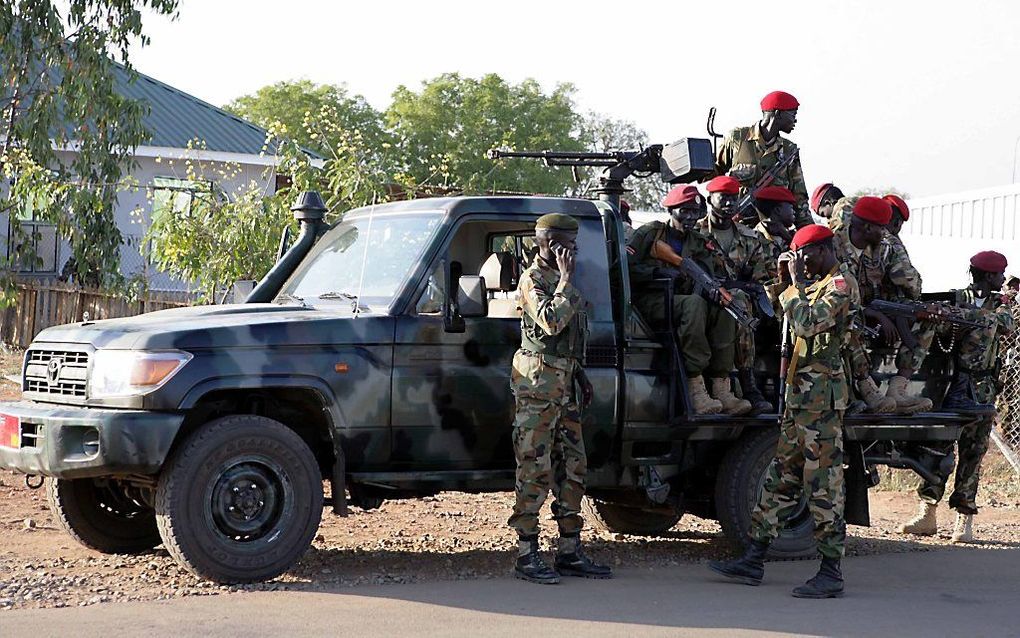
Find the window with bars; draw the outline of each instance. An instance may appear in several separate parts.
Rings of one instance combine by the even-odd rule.
[[[48,202],[29,200],[19,207],[15,207],[13,214],[14,219],[9,220],[7,236],[8,240],[7,253],[10,257],[11,268],[14,272],[25,274],[54,275],[57,271],[60,243],[55,225],[41,218],[41,212]],[[15,231],[16,226],[21,231]]]
[[[153,194],[152,207],[152,218],[154,222],[159,216],[169,213],[183,215],[188,215],[192,213],[196,202],[202,194],[211,193],[211,182],[207,181],[182,179],[171,177],[154,177],[152,187]]]

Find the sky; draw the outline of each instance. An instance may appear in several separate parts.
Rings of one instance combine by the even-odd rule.
[[[132,61],[141,72],[219,106],[276,81],[305,78],[317,83],[343,84],[382,110],[399,84],[413,87],[446,71],[475,77],[494,72],[513,82],[535,77],[547,90],[564,81],[575,85],[577,106],[634,122],[662,144],[683,137],[705,137],[706,116],[710,106],[717,107],[716,129],[722,131],[760,118],[759,100],[771,90],[786,90],[802,103],[792,139],[798,143],[809,191],[822,182],[834,182],[848,192],[865,187],[894,187],[915,197],[1010,184],[1020,130],[1020,1],[835,1],[753,2],[742,0],[689,2],[443,1],[314,2],[307,0],[182,0],[176,21],[148,16],[144,23],[152,43],[132,50]]]

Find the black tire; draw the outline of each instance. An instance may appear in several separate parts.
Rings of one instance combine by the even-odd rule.
[[[590,520],[595,528],[605,531],[624,534],[644,536],[654,536],[670,531],[680,520],[683,513],[646,509],[585,497],[582,504],[582,509],[586,519]]]
[[[323,505],[322,480],[317,462],[308,446],[297,434],[275,420],[253,415],[235,415],[214,420],[189,436],[175,451],[160,476],[155,499],[156,519],[166,549],[182,565],[197,576],[221,583],[245,583],[270,579],[286,571],[306,552],[321,520]]]
[[[107,554],[134,554],[148,551],[160,544],[161,540],[152,508],[131,498],[113,481],[89,478],[72,480],[48,478],[46,482],[46,493],[51,511],[62,528],[75,540],[86,547]]]
[[[769,429],[757,431],[741,438],[728,450],[719,468],[716,484],[716,512],[724,534],[730,539],[741,546],[746,542],[752,512],[758,500],[768,467],[774,457],[778,440],[778,429]],[[816,557],[816,543],[813,536],[814,523],[807,505],[807,497],[802,497],[800,504],[781,534],[770,546],[768,557],[772,559],[788,560]]]

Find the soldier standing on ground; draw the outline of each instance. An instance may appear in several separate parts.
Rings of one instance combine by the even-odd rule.
[[[728,176],[717,176],[707,183],[709,214],[698,221],[695,227],[702,233],[715,239],[725,259],[727,279],[767,285],[773,275],[768,262],[774,261],[756,232],[744,225],[732,221],[740,188],[739,182]],[[738,324],[735,360],[742,396],[752,404],[751,414],[759,414],[772,410],[772,404],[764,398],[757,386],[754,371],[756,350],[754,329]]]
[[[727,134],[718,148],[716,160],[716,174],[728,175],[738,180],[742,188],[742,194],[753,188],[757,181],[785,157],[798,150],[796,144],[780,135],[791,133],[796,125],[799,103],[793,95],[780,91],[774,91],[761,100],[762,118],[751,126],[735,128]],[[809,208],[807,190],[799,157],[776,176],[771,185],[786,187],[796,196],[795,222],[797,227],[813,223]]]
[[[693,185],[681,185],[673,188],[662,202],[670,215],[669,222],[655,221],[644,225],[636,230],[627,248],[630,278],[633,288],[632,301],[647,321],[660,326],[666,321],[666,300],[662,291],[645,285],[658,278],[671,278],[675,280],[672,311],[678,342],[683,355],[692,407],[695,414],[744,414],[751,410],[751,403],[732,394],[729,375],[733,368],[737,323],[718,303],[711,303],[693,290],[693,283],[684,279],[677,270],[652,255],[652,249],[657,240],[665,242],[680,256],[698,263],[710,274],[721,279],[725,274],[725,260],[715,241],[696,230],[695,223],[706,214],[705,199]],[[707,375],[711,381],[711,396],[703,379]]]
[[[963,309],[964,318],[982,323],[986,327],[970,330],[960,338],[953,381],[943,405],[946,409],[973,408],[974,400],[991,410],[997,394],[999,347],[1001,337],[1012,332],[1016,328],[1011,310],[1014,296],[1001,293],[1007,261],[1004,255],[994,251],[984,251],[973,256],[970,261],[971,284],[968,288],[955,291],[956,305]],[[981,462],[987,450],[994,419],[990,417],[965,426],[958,443],[958,460],[953,493],[949,500],[949,507],[958,511],[952,538],[953,542],[973,542],[972,524],[974,515],[978,513],[976,502]],[[939,484],[923,482],[919,487],[920,511],[916,517],[901,527],[901,533],[931,536],[937,533],[937,505],[944,495],[947,477]],[[953,334],[945,337],[952,343]],[[950,331],[954,328],[948,325],[945,330]]]
[[[748,585],[760,585],[764,574],[764,559],[770,543],[779,535],[787,518],[795,511],[804,491],[815,525],[815,536],[823,562],[817,575],[793,591],[794,597],[825,598],[842,596],[844,587],[840,564],[845,542],[842,418],[850,397],[843,369],[844,340],[861,300],[856,282],[846,267],[837,261],[829,228],[812,224],[797,231],[791,243],[794,258],[783,261],[780,267],[788,273],[791,284],[780,297],[795,342],[785,390],[785,405],[778,446],[751,521],[750,541],[742,558],[729,561],[711,561],[711,570]]]
[[[522,343],[513,360],[511,382],[516,404],[513,440],[517,464],[515,505],[508,523],[518,534],[519,541],[514,573],[517,578],[544,584],[558,584],[560,575],[600,578],[611,578],[611,568],[594,563],[583,553],[579,537],[583,523],[579,513],[584,490],[586,463],[580,412],[592,401],[593,388],[581,368],[587,334],[586,302],[573,283],[578,223],[568,215],[550,214],[538,218],[536,225],[537,256],[519,279]],[[551,510],[560,530],[554,570],[549,568],[538,553],[539,512],[551,488],[555,499]],[[574,386],[580,389],[580,403]]]

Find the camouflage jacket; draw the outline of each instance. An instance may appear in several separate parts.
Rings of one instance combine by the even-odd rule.
[[[859,286],[863,304],[866,305],[876,298],[891,299],[903,298],[915,300],[920,297],[921,287],[920,276],[907,259],[906,264],[895,261],[894,250],[887,233],[878,245],[859,250],[850,242],[849,225],[844,225],[834,231],[834,242],[837,258],[848,266],[849,273],[853,275]]]
[[[683,237],[665,221],[653,221],[636,229],[627,247],[628,257],[628,266],[631,283],[637,288],[653,280],[657,274],[664,276],[673,276],[677,273],[670,265],[653,257],[650,249],[658,239],[672,245],[678,254],[685,258],[691,258],[705,268],[708,273],[718,278],[724,278],[727,273],[725,258],[714,239],[694,230]],[[684,279],[676,278],[675,294],[693,294],[693,283]]]
[[[834,272],[820,281],[803,288],[789,286],[779,298],[795,341],[785,395],[786,405],[791,408],[814,411],[845,410],[849,400],[849,389],[843,366],[843,351],[846,347],[853,317],[859,311],[861,300],[857,282],[844,263],[840,264]]]
[[[887,232],[886,237],[891,247],[890,254],[890,264],[900,273],[899,278],[908,286],[904,289],[886,286],[882,288],[881,295],[884,298],[904,297],[912,299],[919,299],[922,289],[922,277],[912,263],[907,250],[899,236]]]
[[[845,197],[841,198],[834,204],[831,215],[828,220],[828,227],[834,232],[845,226],[848,226],[850,217],[854,206],[860,197]]]
[[[763,245],[763,259],[769,274],[768,281],[765,285],[767,292],[775,305],[778,301],[779,296],[785,288],[779,275],[778,262],[780,255],[788,249],[788,245],[783,239],[773,236],[766,227],[765,222],[760,222],[754,229]]]
[[[521,310],[522,350],[541,356],[547,364],[557,366],[568,366],[583,359],[587,336],[587,303],[578,290],[569,281],[560,278],[559,269],[548,265],[539,255],[521,275],[519,286],[519,306]]]
[[[767,147],[761,136],[759,126],[755,124],[748,127],[737,127],[727,134],[718,148],[716,160],[716,172],[720,175],[728,175],[741,182],[741,197],[785,155],[797,149],[797,145],[791,141],[779,136]],[[787,187],[794,194],[797,200],[795,207],[796,213],[795,222],[798,227],[813,223],[809,207],[809,198],[799,157],[775,178],[771,185]]]
[[[758,233],[742,224],[736,223],[732,224],[733,234],[733,242],[728,250],[724,249],[711,223],[711,215],[707,215],[696,223],[696,229],[706,236],[715,238],[725,261],[727,278],[737,280],[766,284],[770,283],[775,267],[770,268],[768,263],[771,252]]]

